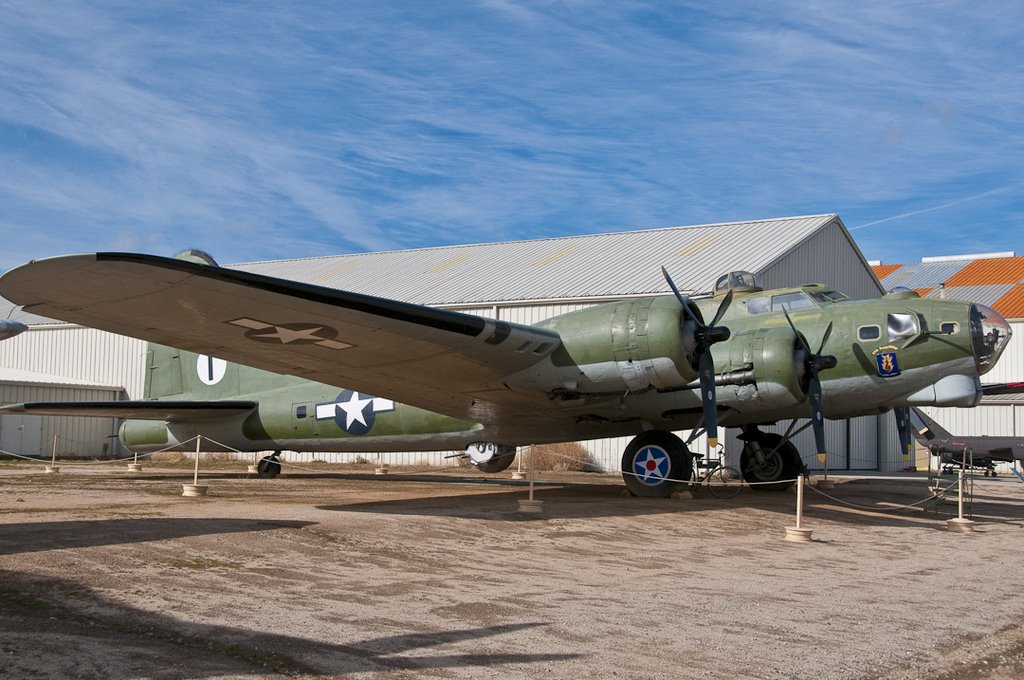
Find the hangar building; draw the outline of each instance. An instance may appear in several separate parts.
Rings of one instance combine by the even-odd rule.
[[[229,265],[237,269],[527,324],[593,304],[630,297],[662,295],[670,292],[659,270],[663,264],[683,291],[693,295],[708,291],[719,274],[742,269],[759,275],[767,288],[813,282],[828,283],[855,299],[880,297],[884,289],[837,215],[831,214],[497,243],[328,256]],[[0,313],[30,325],[30,331],[0,344],[0,385],[4,385],[19,370],[57,375],[68,384],[76,382],[117,386],[125,398],[142,398],[145,345],[141,341],[26,314],[0,299]],[[828,423],[829,469],[893,469],[903,466],[890,415]],[[584,442],[597,465],[615,471],[628,437]],[[442,463],[446,452],[434,454],[385,454],[385,460],[394,464],[427,462]],[[97,441],[58,448],[58,455],[100,455],[107,440]],[[810,468],[818,466],[809,430],[794,439]],[[739,443],[728,429],[725,441],[727,452],[739,452]],[[346,461],[352,454],[316,454],[317,460]],[[0,420],[0,433],[12,426],[4,415]],[[116,431],[116,423],[106,422],[101,432]],[[701,450],[707,440],[700,438],[691,448]],[[309,460],[309,454],[295,453],[293,459]],[[72,428],[76,419],[67,417],[65,427]]]
[[[927,298],[961,299],[990,306],[1007,319],[1013,333],[1009,344],[993,371],[984,377],[985,383],[1016,382],[1024,380],[1024,258],[1011,252],[923,258],[921,263],[905,264],[884,264],[876,262],[869,263],[887,291],[898,286],[908,288]],[[963,435],[999,435],[1024,437],[1024,394],[984,396],[980,405],[973,409],[947,409],[931,407],[922,409],[937,422],[952,433]]]

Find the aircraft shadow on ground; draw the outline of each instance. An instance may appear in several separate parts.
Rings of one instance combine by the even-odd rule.
[[[576,659],[585,656],[577,653],[535,654],[512,652],[491,653],[409,654],[546,626],[544,622],[524,622],[436,632],[411,631],[403,634],[369,638],[346,644],[335,644],[293,636],[190,621],[127,606],[69,580],[33,576],[0,569],[0,627],[17,633],[6,637],[9,644],[13,637],[26,646],[27,656],[47,665],[48,672],[77,674],[75,664],[81,662],[90,674],[120,677],[121,665],[131,669],[134,678],[141,664],[160,670],[160,677],[187,678],[218,677],[227,674],[267,673],[321,676],[401,670],[415,671],[461,667],[491,667],[507,664],[546,663]],[[16,656],[4,663],[17,672],[32,671],[19,665],[32,663]],[[76,656],[66,653],[71,647],[80,651]],[[53,642],[58,635],[63,640],[59,646]],[[81,650],[89,651],[84,659]]]
[[[8,524],[0,524],[0,556],[60,549],[123,544],[215,534],[264,531],[282,528],[300,528],[316,523],[307,521],[275,520],[180,518],[126,518],[101,520],[78,520]]]

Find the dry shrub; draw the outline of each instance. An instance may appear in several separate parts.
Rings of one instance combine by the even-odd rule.
[[[563,443],[536,445],[534,453],[534,464],[536,470],[557,471],[595,472],[600,470],[593,460],[589,451],[578,442],[566,442]],[[524,463],[528,465],[530,461],[530,447],[523,447],[520,451],[520,455],[524,456]]]

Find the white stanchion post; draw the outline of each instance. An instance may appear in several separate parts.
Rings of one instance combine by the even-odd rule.
[[[803,527],[803,504],[804,498],[803,477],[801,474],[797,479],[797,497],[796,526],[785,527],[785,540],[793,542],[810,542],[812,530]]]
[[[536,453],[536,445],[531,445],[530,450],[529,477],[529,490],[528,499],[518,501],[520,512],[540,513],[542,510],[543,501],[534,499],[534,487],[536,463],[535,457]]]
[[[964,517],[964,482],[965,464],[959,469],[958,480],[958,514],[957,518],[947,520],[947,529],[956,532],[964,533],[973,531],[975,522]]]
[[[205,496],[208,489],[207,486],[198,484],[198,476],[200,449],[202,439],[201,435],[197,435],[196,440],[194,475],[193,483],[190,485],[183,485],[183,496],[193,497],[198,496]]]
[[[57,435],[55,433],[52,441],[51,464],[45,467],[45,473],[50,474],[54,474],[59,472],[59,468],[56,464]]]

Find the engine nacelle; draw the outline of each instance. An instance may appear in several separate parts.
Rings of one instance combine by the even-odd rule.
[[[119,428],[118,436],[122,444],[127,448],[133,451],[155,451],[179,444],[176,438],[171,435],[164,421],[146,420],[126,420]]]
[[[752,407],[762,410],[784,409],[806,401],[805,386],[801,383],[805,372],[803,350],[792,330],[786,327],[758,329],[734,335],[731,343],[730,370],[753,370],[755,383],[735,387],[735,402],[726,392],[720,393],[719,401],[741,410]]]
[[[486,442],[473,442],[466,447],[466,454],[471,462],[478,470],[489,473],[501,472],[509,467],[515,458],[517,447]]]
[[[554,386],[568,393],[586,394],[680,388],[695,379],[697,374],[690,362],[696,345],[691,321],[684,321],[684,312],[678,301],[670,297],[635,299],[595,306],[557,317],[539,325],[556,331],[562,339],[562,347],[550,357],[555,369],[562,371],[561,384]],[[551,389],[549,369],[541,376],[523,375],[516,383],[525,387]],[[541,379],[550,381],[546,385],[539,383]]]

